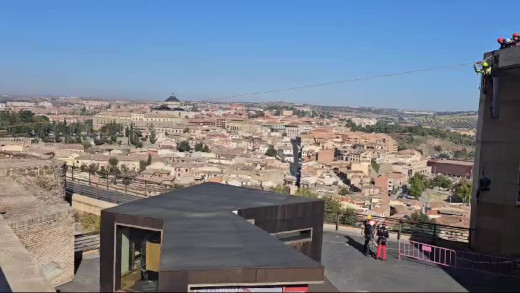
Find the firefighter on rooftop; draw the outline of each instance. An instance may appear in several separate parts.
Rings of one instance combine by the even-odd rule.
[[[492,71],[492,68],[490,64],[486,61],[479,61],[473,65],[474,69],[477,74],[482,74],[483,76],[487,76],[491,75]]]

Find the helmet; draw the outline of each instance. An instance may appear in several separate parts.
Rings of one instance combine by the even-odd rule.
[[[501,37],[500,36],[497,40],[498,43],[502,44],[504,41],[505,40]]]
[[[514,33],[513,36],[513,38],[518,38],[520,35],[519,33]]]
[[[382,224],[382,226],[386,226],[386,222],[384,221]]]
[[[372,216],[371,215],[367,215],[366,219],[367,217],[367,220],[371,220],[372,218]]]
[[[490,65],[486,62],[483,62],[482,65],[483,67],[487,67]]]

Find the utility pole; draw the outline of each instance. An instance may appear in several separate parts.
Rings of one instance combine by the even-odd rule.
[[[299,190],[300,186],[301,177],[302,159],[302,152],[301,137],[295,137],[294,139],[290,139],[293,147],[293,163],[291,163],[290,168],[291,174],[296,177],[296,185]]]

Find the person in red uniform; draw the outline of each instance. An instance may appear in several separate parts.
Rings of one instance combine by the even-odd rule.
[[[386,260],[386,256],[387,240],[389,237],[388,231],[387,231],[385,222],[383,222],[381,226],[378,230],[377,232],[377,236],[378,250],[376,255],[376,259],[380,259],[379,258],[382,253],[382,260],[384,261]]]

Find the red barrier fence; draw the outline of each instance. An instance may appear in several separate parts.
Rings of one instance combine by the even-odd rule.
[[[449,267],[457,267],[457,254],[455,250],[413,241],[399,241],[399,261],[403,257],[411,258],[427,262]]]

